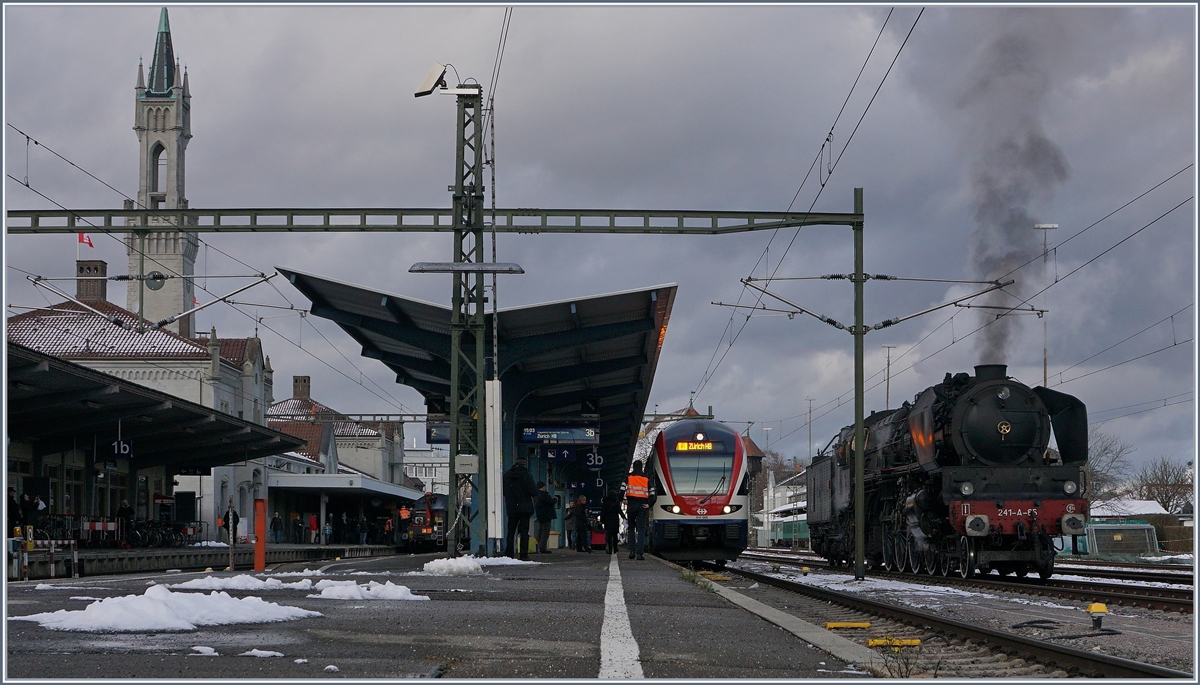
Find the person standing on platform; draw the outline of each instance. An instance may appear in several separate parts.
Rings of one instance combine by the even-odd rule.
[[[15,487],[8,487],[7,520],[7,524],[8,528],[4,537],[14,537],[14,529],[23,529],[23,517],[21,509],[21,505],[17,498]]]
[[[552,553],[548,546],[552,522],[556,514],[555,499],[547,493],[545,481],[539,481],[537,485],[538,491],[535,502],[535,516],[537,523],[537,540],[539,553]]]
[[[653,501],[654,497],[650,487],[649,480],[644,474],[643,462],[635,460],[630,474],[627,479],[625,496],[627,513],[627,519],[629,523],[629,559],[643,560],[646,541],[649,509]]]
[[[116,515],[118,519],[119,527],[120,544],[122,548],[129,548],[128,537],[133,526],[134,512],[133,508],[129,505],[128,500],[121,500],[120,506],[117,510]]]
[[[618,553],[617,544],[621,519],[623,516],[620,498],[616,492],[609,492],[603,502],[602,514],[601,518],[605,533],[606,541],[606,553],[611,554]]]
[[[518,457],[511,468],[503,475],[503,491],[505,508],[507,513],[507,527],[505,555],[509,557],[517,557],[523,560],[528,560],[529,527],[529,518],[535,512],[534,501],[538,491],[532,476],[527,467],[526,458]],[[519,544],[518,553],[514,555],[514,536]]]
[[[292,534],[291,536],[293,544],[302,544],[304,541],[304,526],[299,513],[294,513],[292,521]]]
[[[279,512],[276,511],[270,522],[270,529],[273,542],[277,544],[281,542],[281,539],[284,525],[283,520]]]
[[[575,519],[575,528],[576,552],[592,552],[590,536],[590,531],[587,507],[587,497],[584,495],[580,495],[576,503],[574,519]]]
[[[573,549],[576,547],[575,530],[575,513],[576,505],[574,500],[570,500],[567,506],[564,516],[564,532],[566,536],[566,545],[568,549]]]
[[[317,542],[319,530],[317,516],[315,513],[310,513],[308,526],[310,537],[309,544],[316,544]]]

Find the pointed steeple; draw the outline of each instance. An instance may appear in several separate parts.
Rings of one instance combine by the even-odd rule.
[[[183,95],[185,99],[190,97],[190,91],[188,77],[188,73],[185,65],[183,75]]]
[[[169,96],[176,79],[175,72],[175,63],[168,20],[167,7],[161,10],[159,27],[150,72],[150,81],[147,95],[158,96]]]
[[[138,72],[136,89],[138,89],[140,93],[145,90],[145,86],[144,71],[143,63],[141,58],[139,58]]]

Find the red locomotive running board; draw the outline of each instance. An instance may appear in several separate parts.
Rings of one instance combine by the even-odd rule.
[[[961,533],[965,531],[965,523],[968,516],[983,515],[987,517],[991,532],[1006,535],[1016,534],[1016,523],[1022,523],[1028,532],[1044,532],[1050,535],[1061,535],[1061,518],[1068,514],[1082,514],[1086,516],[1088,512],[1088,502],[1084,499],[1045,499],[1041,500],[1004,500],[999,502],[988,500],[954,500],[949,503],[950,519],[955,529]]]

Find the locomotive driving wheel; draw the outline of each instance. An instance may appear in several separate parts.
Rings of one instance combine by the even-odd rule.
[[[933,544],[927,541],[927,546],[924,552],[924,566],[928,575],[932,576],[937,575],[939,566],[939,556],[936,549]]]
[[[911,535],[907,538],[908,546],[908,555],[910,572],[916,574],[921,572],[923,565],[923,554],[921,549],[919,548],[917,539]]]
[[[940,574],[947,577],[951,575],[952,571],[953,563],[955,556],[952,550],[945,548],[945,543],[943,543],[943,547],[939,552]]]
[[[958,567],[961,577],[965,579],[974,575],[976,568],[976,553],[974,541],[964,535],[959,539],[958,552]]]
[[[894,555],[895,545],[893,536],[889,534],[885,533],[882,539],[883,556],[882,563],[884,569],[889,572],[895,570],[895,560]]]
[[[908,558],[908,547],[907,542],[903,534],[898,532],[894,537],[894,555],[896,570],[898,572],[905,572]]]

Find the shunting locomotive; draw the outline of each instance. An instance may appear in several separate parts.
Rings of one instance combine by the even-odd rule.
[[[869,563],[893,570],[969,577],[977,571],[1023,575],[1033,571],[1048,579],[1054,572],[1055,538],[1083,535],[1088,513],[1083,470],[1088,456],[1086,407],[1078,398],[1041,387],[1029,387],[1007,376],[1005,364],[976,365],[975,375],[947,373],[943,382],[926,389],[894,411],[873,412],[864,422],[865,556]],[[853,425],[840,431],[813,461],[808,471],[808,521],[813,549],[837,566],[853,556]],[[1047,448],[1053,433],[1058,451]]]
[[[745,447],[739,434],[721,423],[707,420],[685,420],[664,428],[656,438],[649,460],[653,463],[654,485],[657,496],[650,513],[650,550],[668,559],[693,561],[712,560],[722,564],[737,557],[748,545],[748,471]]]

